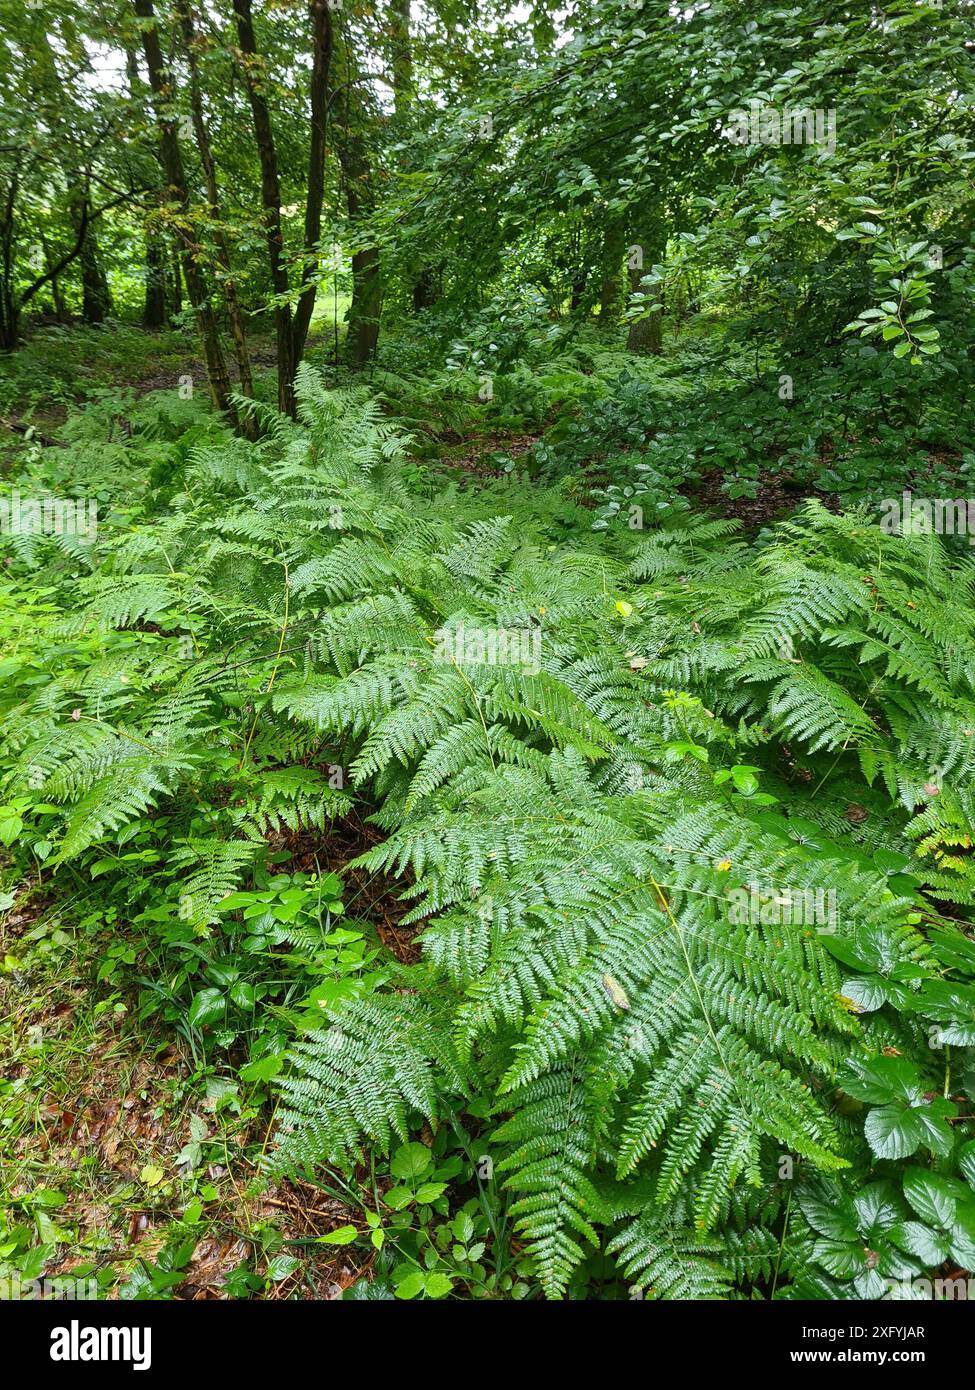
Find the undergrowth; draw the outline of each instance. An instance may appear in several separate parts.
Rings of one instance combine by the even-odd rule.
[[[972,832],[975,725],[975,566],[933,537],[887,535],[864,513],[833,514],[817,503],[749,543],[730,522],[671,512],[660,529],[592,528],[564,484],[460,489],[410,458],[410,438],[363,391],[330,391],[308,365],[301,368],[298,424],[259,406],[263,440],[245,444],[205,418],[144,423],[111,444],[34,455],[31,478],[70,496],[73,481],[104,490],[96,535],[8,535],[0,617],[4,631],[1,840],[12,856],[10,881],[37,893],[97,888],[99,899],[152,962],[139,994],[143,1015],[210,1041],[276,1098],[268,1170],[313,1179],[391,1154],[408,1182],[404,1205],[450,1212],[450,1183],[495,1182],[530,1263],[516,1273],[555,1297],[580,1294],[597,1277],[645,1297],[874,1297],[929,1274],[975,1265],[975,1153],[968,1100],[975,1029]],[[347,915],[324,847],[353,817],[369,828],[368,847],[346,867],[392,881],[419,950],[391,954],[368,923]],[[324,851],[308,871],[278,873],[280,837],[310,836]],[[418,1284],[397,1266],[401,1296],[442,1296],[453,1284],[435,1254]],[[463,1123],[466,1148],[448,1172],[416,1151]],[[470,1272],[511,1238],[462,1224]]]

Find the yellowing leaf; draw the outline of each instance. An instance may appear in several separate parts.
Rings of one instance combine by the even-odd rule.
[[[621,1010],[629,1010],[630,1004],[627,995],[617,980],[609,973],[603,975],[601,981],[603,988],[614,1005]]]
[[[162,1168],[152,1164],[145,1165],[140,1174],[140,1181],[149,1188],[155,1188],[161,1183],[165,1175]]]

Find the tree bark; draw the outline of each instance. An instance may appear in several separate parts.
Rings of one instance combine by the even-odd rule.
[[[172,315],[182,315],[183,307],[183,289],[182,276],[180,268],[180,259],[178,254],[172,254],[169,258],[168,296]]]
[[[432,267],[427,266],[422,269],[413,285],[412,291],[413,311],[418,312],[431,307],[436,303],[439,296],[439,286],[437,274]]]
[[[601,323],[608,324],[618,309],[621,297],[624,242],[622,230],[617,226],[612,226],[605,232],[601,274],[598,318]]]
[[[156,330],[164,326],[166,319],[166,292],[165,249],[157,235],[151,231],[147,231],[145,242],[145,288],[143,317],[142,321],[145,328]]]
[[[375,353],[379,336],[382,300],[381,259],[378,247],[366,247],[355,252],[352,259],[353,291],[348,317],[346,352],[352,366],[360,370]],[[345,55],[351,74],[348,82],[344,113],[337,123],[340,131],[337,151],[342,172],[349,215],[353,222],[372,208],[371,168],[361,132],[350,117],[351,96],[347,94],[354,90],[357,75],[352,55],[346,46]]]
[[[162,329],[166,321],[166,252],[164,242],[157,232],[148,225],[145,230],[143,327],[150,330]],[[130,98],[136,107],[141,107],[143,91],[136,50],[127,46],[125,51],[126,57],[126,71]]]
[[[19,343],[19,310],[12,296],[4,284],[0,297],[0,351],[12,351],[16,349]]]
[[[14,350],[18,344],[19,326],[19,311],[14,291],[14,271],[13,260],[14,238],[14,218],[19,186],[19,162],[14,165],[6,191],[0,223],[0,350]]]
[[[55,271],[51,277],[50,284],[55,313],[59,323],[66,324],[71,323],[71,316],[67,308],[61,287],[59,274]],[[44,256],[46,269],[50,270],[56,264],[46,237],[41,233],[41,243]]]
[[[182,32],[190,79],[190,99],[193,128],[206,183],[208,211],[218,264],[223,273],[223,288],[238,370],[241,395],[253,398],[253,381],[245,328],[227,241],[221,225],[221,214],[217,174],[204,113],[196,51],[196,37],[190,0],[176,0],[175,8]],[[258,437],[258,422],[253,412],[245,412],[240,421],[241,434],[253,440]]]
[[[634,354],[659,354],[662,350],[662,329],[660,312],[656,311],[648,316],[632,322],[629,328],[626,347],[628,351]],[[644,275],[653,262],[645,251],[644,264],[638,267],[628,266],[629,290],[631,294],[638,292]]]
[[[101,262],[96,232],[90,222],[90,208],[84,208],[85,225],[79,259],[82,294],[82,319],[85,324],[100,325],[112,313],[112,302],[107,280]],[[81,211],[76,203],[74,210],[76,224],[80,225]]]
[[[262,63],[257,48],[250,0],[232,0],[239,45],[242,56],[242,70],[252,114],[261,176],[261,192],[271,283],[276,300],[273,312],[275,325],[278,386],[278,407],[284,415],[295,417],[294,377],[296,368],[291,310],[289,300],[290,286],[284,251],[279,172],[270,112],[264,96],[261,78]]]
[[[354,253],[352,260],[353,284],[353,297],[349,312],[349,346],[351,363],[357,369],[364,367],[376,351],[380,328],[382,293],[380,255],[378,248],[369,248]]]
[[[188,295],[196,317],[202,341],[210,391],[216,408],[227,415],[236,428],[238,423],[230,398],[230,383],[214,314],[198,262],[202,250],[185,227],[190,202],[174,120],[166,115],[167,86],[158,28],[151,0],[133,0],[134,10],[141,23],[142,40],[158,130],[161,163],[168,188],[180,211],[179,258]]]
[[[304,237],[305,255],[301,269],[302,287],[294,315],[292,357],[296,369],[304,353],[308,331],[316,299],[325,169],[326,129],[328,114],[328,85],[333,49],[331,14],[327,0],[311,0],[313,63],[310,88],[309,156]]]
[[[312,67],[310,82],[309,151],[306,187],[304,230],[297,303],[292,315],[289,299],[291,284],[284,252],[284,239],[280,211],[280,176],[270,111],[262,90],[262,61],[258,51],[250,0],[233,0],[242,71],[250,103],[261,174],[261,189],[271,282],[276,299],[274,315],[277,348],[278,404],[281,412],[293,417],[297,411],[293,383],[306,346],[308,332],[317,295],[325,169],[326,131],[329,107],[328,88],[333,49],[333,33],[328,0],[310,0]]]
[[[410,0],[389,0],[389,29],[394,101],[394,114],[399,118],[405,116],[412,103],[413,91],[413,66],[410,27]]]
[[[410,0],[388,0],[388,29],[395,118],[404,135],[414,98],[414,82]],[[439,297],[440,279],[436,269],[425,261],[414,274],[411,295],[414,313],[434,306]]]

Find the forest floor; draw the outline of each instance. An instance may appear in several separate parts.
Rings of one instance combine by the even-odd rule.
[[[196,1051],[192,1030],[166,1028],[141,1013],[137,990],[123,992],[103,966],[114,927],[105,920],[74,920],[69,902],[0,894],[0,1144],[6,1157],[0,1173],[0,1257],[19,1252],[21,1277],[68,1275],[96,1279],[102,1297],[284,1297],[338,1298],[363,1279],[373,1258],[359,1236],[378,1233],[366,1217],[381,1209],[391,1176],[371,1168],[354,1187],[332,1173],[314,1186],[270,1180],[261,1169],[275,1118],[261,1091],[241,1081],[239,1056],[216,1061]],[[115,406],[179,388],[181,378],[203,381],[203,369],[185,335],[148,335],[128,328],[117,335],[89,331],[49,341],[42,356],[25,347],[15,382],[0,383],[0,424],[19,448],[26,430],[53,447],[74,401],[107,402],[109,431]],[[272,848],[286,857],[290,871],[330,870],[342,874],[346,908],[371,923],[383,945],[402,963],[417,959],[419,925],[403,926],[404,908],[381,878],[346,866],[381,837],[356,816],[321,837],[277,836]],[[557,406],[545,421],[502,429],[480,422],[438,430],[433,420],[428,444],[433,466],[476,485],[520,470],[558,414]],[[717,471],[681,488],[693,506],[737,519],[751,534],[794,509],[799,497],[773,459],[752,497],[730,498]],[[254,338],[252,357],[258,374],[270,374],[274,358],[270,338]],[[133,955],[125,961],[126,980],[144,990],[156,988]],[[606,472],[598,455],[579,474],[590,483]],[[372,1212],[355,1199],[359,1189],[376,1199]]]
[[[18,905],[0,928],[0,1057],[0,1137],[5,1157],[0,1180],[0,1212],[8,1229],[6,1245],[19,1241],[36,1249],[37,1272],[23,1265],[20,1278],[69,1276],[97,1280],[101,1297],[175,1295],[186,1300],[233,1296],[336,1298],[359,1277],[367,1260],[320,1238],[361,1218],[353,1208],[324,1187],[267,1180],[259,1170],[272,1118],[267,1108],[250,1103],[231,1070],[206,1063],[182,1035],[164,1035],[135,1018],[119,995],[97,981],[98,937],[69,926],[53,905],[42,898]]]
[[[195,1055],[189,1039],[145,1025],[98,975],[100,932],[80,930],[44,895],[19,899],[14,910],[0,913],[0,1222],[8,1228],[0,1252],[30,1247],[37,1259],[20,1262],[21,1277],[96,1279],[100,1297],[261,1298],[339,1298],[366,1270],[371,1260],[345,1239],[332,1245],[329,1234],[363,1224],[361,1211],[324,1186],[267,1180],[260,1169],[274,1115],[268,1106],[251,1103],[230,1064],[221,1070]],[[95,349],[76,363],[85,394],[96,397],[100,386],[131,399],[177,388],[182,375],[202,379],[204,369],[177,334],[141,334],[141,348],[127,374],[117,372],[96,336]],[[399,960],[415,960],[417,927],[399,928],[400,907],[377,876],[352,871],[346,878],[349,905],[374,924],[383,943]],[[36,409],[26,395],[24,410],[0,412],[0,425],[14,441],[30,428],[40,443],[55,447],[72,402],[46,400]],[[379,837],[356,818],[328,835],[329,868],[338,871]],[[289,849],[292,869],[313,868],[322,845],[276,837],[275,850]],[[274,366],[273,342],[255,338],[251,360],[259,372]],[[498,442],[478,439],[463,466],[478,472],[477,459]]]

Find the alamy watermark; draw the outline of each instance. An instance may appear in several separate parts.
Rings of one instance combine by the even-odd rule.
[[[757,146],[802,145],[823,146],[832,154],[836,147],[836,108],[780,107],[752,100],[748,109],[736,108],[729,113],[722,133],[732,144]]]
[[[729,891],[729,921],[736,925],[791,925],[815,927],[821,934],[831,934],[836,931],[837,917],[836,889],[783,888],[762,889],[755,883]]]
[[[18,489],[14,489],[9,496],[0,497],[0,535],[61,534],[77,535],[94,542],[97,531],[97,502],[93,499],[60,498],[49,496],[22,496]]]
[[[952,1278],[932,1278],[922,1277],[897,1279],[888,1277],[883,1280],[888,1291],[881,1297],[897,1301],[906,1300],[965,1301],[975,1299],[975,1278],[960,1276]]]
[[[0,1302],[67,1300],[71,1301],[96,1301],[99,1297],[99,1287],[96,1279],[76,1276],[69,1273],[36,1279],[23,1279],[18,1275],[0,1276]]]
[[[133,1371],[142,1371],[151,1368],[151,1327],[109,1326],[82,1326],[76,1318],[67,1325],[53,1328],[50,1334],[50,1359],[54,1361],[83,1362],[131,1362]]]
[[[433,656],[434,661],[458,665],[478,664],[516,666],[530,675],[538,675],[541,669],[541,629],[537,627],[510,629],[498,627],[467,627],[460,625],[452,628],[440,628],[433,634],[437,643]]]
[[[880,525],[885,534],[966,536],[970,545],[975,543],[975,498],[927,498],[914,496],[911,491],[905,489],[900,498],[882,499]]]

